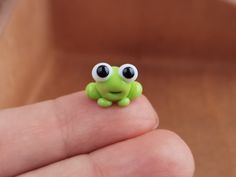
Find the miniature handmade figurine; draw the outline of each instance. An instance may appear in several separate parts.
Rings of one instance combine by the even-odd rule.
[[[119,67],[113,66],[113,67],[106,63],[98,63],[93,67],[92,72],[92,76],[95,81],[90,83],[86,86],[86,93],[88,97],[92,99],[97,100],[97,104],[102,107],[107,107],[111,106],[113,102],[117,102],[118,105],[123,107],[129,105],[130,101],[136,98],[142,94],[142,86],[139,82],[135,81],[137,79],[138,75],[138,71],[136,67],[134,65],[130,64],[125,64]]]

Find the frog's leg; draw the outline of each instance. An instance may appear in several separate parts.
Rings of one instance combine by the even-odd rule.
[[[134,99],[142,94],[142,85],[138,82],[134,81],[136,82],[131,83],[131,88],[129,93],[128,96],[122,99],[118,102],[118,105],[124,107],[130,104],[130,101]]]
[[[136,98],[141,95],[143,90],[142,86],[139,82],[135,81],[131,83],[131,87],[128,97],[131,101],[132,100]]]
[[[85,90],[88,97],[95,100],[99,99],[101,97],[99,93],[96,88],[96,83],[92,82],[87,85]]]
[[[112,102],[108,100],[107,100],[104,98],[100,98],[97,100],[97,104],[102,107],[108,107],[112,105]]]
[[[128,106],[130,102],[130,99],[127,97],[124,98],[119,101],[118,100],[118,105],[122,107]]]
[[[108,107],[112,105],[112,102],[109,101],[104,98],[101,98],[101,96],[97,90],[96,87],[96,83],[92,82],[93,83],[90,83],[87,85],[85,90],[88,97],[92,99],[97,100],[97,104],[102,107]]]

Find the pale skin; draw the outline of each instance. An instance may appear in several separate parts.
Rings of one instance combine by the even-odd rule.
[[[117,106],[113,106],[108,109],[103,109],[95,104],[97,103],[88,99],[84,92],[80,92],[53,100],[18,108],[4,110],[0,111],[0,177],[11,177],[15,176],[26,177],[111,177],[192,177],[194,169],[193,159],[190,150],[180,137],[170,131],[157,129],[158,125],[158,118],[150,103],[144,96],[140,96],[127,107],[121,109]]]

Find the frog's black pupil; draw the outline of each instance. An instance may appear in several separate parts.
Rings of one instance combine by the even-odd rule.
[[[109,74],[109,68],[108,67],[104,65],[100,65],[97,69],[97,75],[102,78],[104,78],[108,76]]]
[[[134,77],[135,73],[134,69],[130,67],[125,67],[127,68],[124,68],[122,73],[125,78],[130,79]]]

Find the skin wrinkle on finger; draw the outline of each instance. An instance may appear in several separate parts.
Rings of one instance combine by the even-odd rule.
[[[54,147],[54,151],[51,151],[50,156],[52,158],[57,158],[63,154],[63,150],[59,142],[60,138],[59,132],[57,128],[56,120],[50,110],[50,102],[45,102],[41,103],[38,103],[34,105],[25,106],[21,108],[16,108],[4,110],[0,112],[0,131],[1,144],[0,155],[0,177],[6,177],[10,169],[10,172],[16,171],[20,169],[23,171],[27,170],[26,164],[30,164],[34,168],[40,158],[42,163],[48,164],[47,159],[48,154],[47,153],[48,149]],[[48,144],[48,142],[53,143],[54,146]],[[47,141],[45,141],[45,134],[47,137]],[[37,110],[33,109],[37,106]],[[29,119],[29,114],[32,118]],[[47,119],[48,116],[51,119]],[[27,110],[24,108],[28,108]]]
[[[68,143],[67,139],[68,137],[68,129],[62,128],[63,126],[67,126],[70,121],[71,121],[72,117],[73,116],[67,116],[65,110],[61,108],[62,109],[57,109],[57,107],[56,100],[52,100],[54,101],[51,101],[52,109],[55,115],[55,116],[59,131],[60,131],[61,140],[63,148],[64,154],[65,152],[65,157],[69,157],[71,156]],[[61,115],[64,115],[64,117],[63,119]],[[63,120],[64,119],[64,122]]]
[[[37,170],[26,173],[17,177],[51,177],[55,176],[60,177],[77,177],[78,175],[81,177],[145,177],[192,177],[194,172],[194,161],[190,150],[181,138],[172,132],[164,130],[155,130],[144,135],[108,146],[90,153],[77,156],[50,165]]]
[[[96,175],[95,177],[108,177],[97,162],[93,159],[91,153],[87,155],[87,157],[89,160],[91,166],[93,170]]]
[[[1,146],[0,165],[0,177],[6,177],[11,176],[41,167],[60,160],[76,155],[90,152],[99,148],[127,139],[135,137],[152,130],[158,125],[158,119],[156,114],[148,100],[143,95],[126,108],[121,108],[114,106],[108,109],[104,109],[97,106],[96,103],[88,99],[83,92],[72,94],[68,96],[61,97],[57,99],[18,108],[4,110],[0,112],[0,132]]]
[[[4,33],[4,29],[7,24],[10,17],[12,11],[16,2],[15,0],[0,0],[0,37],[3,31]]]

